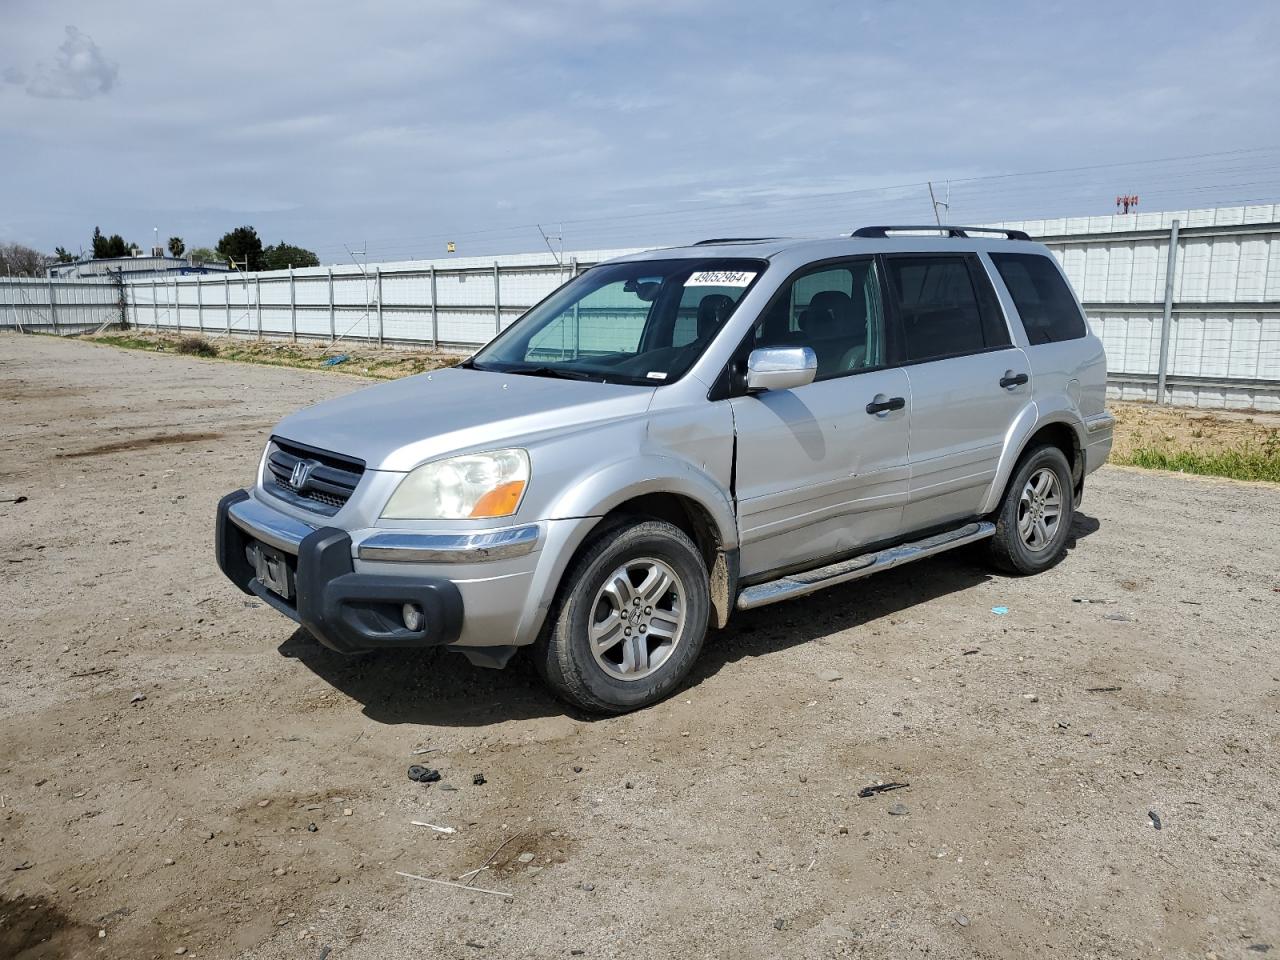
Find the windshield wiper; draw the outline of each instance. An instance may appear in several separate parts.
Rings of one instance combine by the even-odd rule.
[[[528,367],[514,367],[500,372],[563,379],[606,382],[603,375],[589,373],[581,371],[549,366],[530,366]]]

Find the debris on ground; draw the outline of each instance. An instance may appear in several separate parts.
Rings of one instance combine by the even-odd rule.
[[[409,767],[407,773],[409,779],[417,782],[426,783],[432,783],[441,780],[441,775],[439,771],[434,769],[414,764]]]
[[[471,886],[449,881],[429,878],[400,871],[395,871],[396,875],[424,882],[432,883],[470,891],[500,896],[510,900],[514,899],[513,893]]]
[[[20,495],[14,498],[6,498],[0,499],[0,503],[5,503],[20,504],[28,501],[28,497],[24,495]]]
[[[487,781],[483,773],[475,773],[472,779],[473,785],[479,786],[484,785]]]
[[[998,616],[1005,616],[1009,611],[1007,606],[995,606],[990,609],[992,613]]]
[[[1120,613],[1108,613],[1103,616],[1104,620],[1115,622],[1136,622],[1137,618],[1128,614]]]
[[[1119,686],[1105,686],[1101,687],[1096,687],[1086,688],[1085,692],[1094,693],[1118,692],[1123,688]]]
[[[887,811],[890,816],[901,816],[909,814],[909,810],[906,805],[898,801],[890,806]]]
[[[422,821],[412,820],[411,825],[426,827],[443,834],[453,834],[457,832],[455,828],[437,825]]]
[[[962,650],[962,655],[967,656],[974,655],[980,652],[980,648],[976,647],[973,647]]]
[[[131,697],[130,703],[137,703],[145,701],[147,699],[145,694],[138,692]]]
[[[1099,604],[1106,605],[1115,604],[1117,601],[1113,599],[1106,599],[1079,597],[1073,597],[1071,602],[1085,604]]]
[[[1162,829],[1162,820],[1156,811],[1152,810],[1148,810],[1147,814],[1150,819],[1153,828],[1158,831]]]
[[[329,367],[339,365],[350,360],[350,354],[340,354],[326,359],[321,364],[322,366]]]
[[[858,798],[868,798],[880,793],[905,788],[911,785],[906,782],[890,782],[888,783],[876,784],[870,785],[860,789],[858,793]]]

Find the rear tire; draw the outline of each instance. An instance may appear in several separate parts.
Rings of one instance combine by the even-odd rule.
[[[1060,448],[1050,445],[1043,445],[1028,451],[1020,461],[1011,478],[996,515],[996,534],[989,540],[991,560],[1002,570],[1021,575],[1036,574],[1056,564],[1064,554],[1074,514],[1074,498],[1070,465]]]
[[[618,714],[648,706],[670,694],[688,674],[704,642],[710,611],[708,576],[701,552],[679,528],[659,520],[642,520],[599,532],[568,571],[547,623],[532,652],[537,669],[554,692],[568,703],[593,713]]]

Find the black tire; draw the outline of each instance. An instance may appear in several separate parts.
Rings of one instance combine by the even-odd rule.
[[[676,526],[657,520],[640,520],[603,530],[590,541],[567,573],[543,630],[532,651],[536,667],[551,689],[566,702],[594,714],[620,714],[648,706],[671,694],[688,673],[702,648],[710,613],[708,574],[701,554],[692,541]],[[676,638],[652,673],[635,679],[622,679],[607,672],[592,652],[591,625],[609,605],[599,597],[607,582],[625,563],[656,559],[679,579],[681,623],[673,632]],[[667,594],[671,606],[676,594]]]
[[[1056,564],[1064,555],[1074,515],[1074,496],[1070,465],[1060,448],[1044,444],[1027,451],[1019,462],[1011,477],[1000,505],[995,515],[996,532],[989,542],[990,555],[994,565],[1007,572],[1022,575],[1036,574]],[[1023,492],[1031,478],[1044,470],[1051,471],[1055,478],[1060,496],[1060,512],[1052,534],[1040,549],[1034,549],[1020,532],[1019,522],[1027,513]]]

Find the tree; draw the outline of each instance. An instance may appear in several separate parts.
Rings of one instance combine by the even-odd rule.
[[[62,246],[55,247],[55,258],[58,263],[74,263],[77,258]]]
[[[119,234],[113,234],[106,238],[96,226],[92,238],[93,255],[94,259],[102,259],[129,256],[129,246]]]
[[[42,275],[49,258],[34,249],[15,243],[0,244],[0,276],[16,276],[23,275],[38,276]]]
[[[170,254],[173,258],[178,258],[182,256],[185,250],[185,243],[181,237],[174,236],[169,238],[167,246]]]
[[[225,263],[227,258],[213,249],[206,247],[196,248],[190,252],[190,256],[193,261],[199,263]]]
[[[244,269],[251,271],[261,269],[261,261],[263,253],[263,247],[254,227],[245,225],[237,228],[227,233],[219,240],[216,248],[218,253],[228,260],[235,260]]]
[[[291,267],[311,267],[319,265],[319,260],[315,253],[304,248],[280,242],[280,243],[266,247],[262,254],[261,269],[266,270],[281,270]]]

